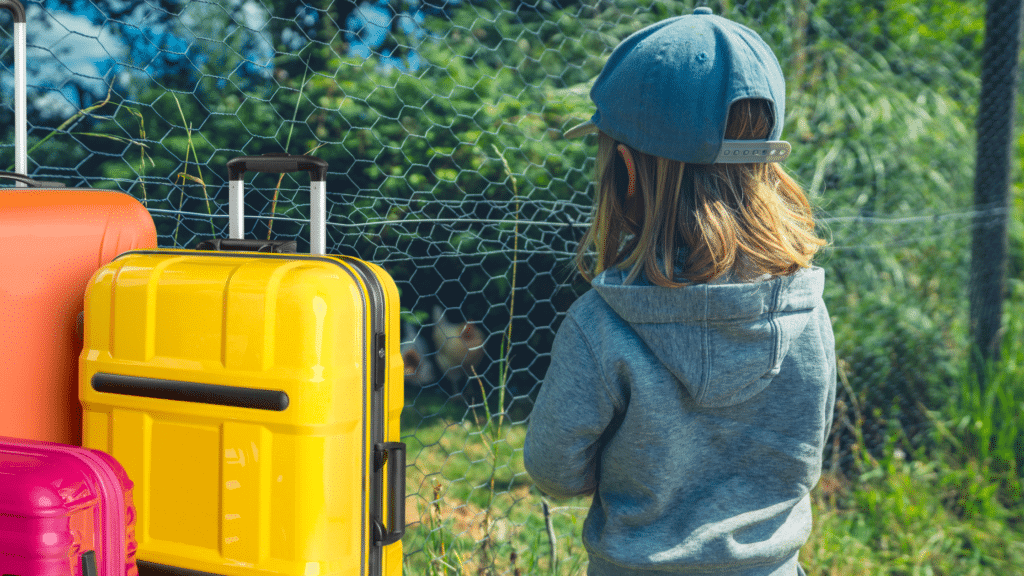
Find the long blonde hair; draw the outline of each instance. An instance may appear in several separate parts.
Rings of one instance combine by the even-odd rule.
[[[765,275],[787,275],[810,265],[814,253],[827,242],[816,236],[812,209],[801,187],[776,163],[722,164],[688,164],[631,150],[637,175],[635,196],[627,197],[625,166],[616,148],[619,143],[601,131],[596,166],[597,196],[592,221],[577,250],[576,266],[587,281],[612,266],[629,271],[626,282],[630,283],[642,272],[655,285],[670,287],[710,282],[729,272],[743,282]],[[725,136],[729,139],[765,139],[772,128],[772,113],[768,101],[747,99],[732,104]],[[680,277],[674,270],[679,249],[686,250]],[[587,258],[591,251],[596,252],[596,259]]]

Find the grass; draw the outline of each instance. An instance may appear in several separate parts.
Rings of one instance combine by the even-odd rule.
[[[462,418],[457,408],[437,398],[407,412],[402,428],[415,431],[413,437],[405,438],[411,463],[407,473],[407,534],[402,543],[407,553],[405,573],[418,575],[539,574],[581,574],[585,563],[580,532],[590,498],[578,498],[560,502],[551,508],[551,521],[557,534],[556,556],[559,560],[559,572],[552,571],[548,535],[543,512],[543,496],[533,486],[523,467],[522,450],[526,427],[524,422],[509,422],[498,431],[477,406]],[[426,418],[417,417],[416,411],[437,414]]]
[[[897,453],[859,474],[855,483],[826,477],[814,492],[815,523],[811,538],[801,551],[801,561],[808,574],[847,575],[1012,574],[1024,564],[1024,533],[996,517],[965,515],[949,503],[968,496],[964,486],[977,481],[990,486],[973,468],[955,469],[938,462],[907,462]]]

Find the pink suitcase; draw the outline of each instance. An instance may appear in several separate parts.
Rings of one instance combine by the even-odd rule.
[[[0,437],[0,574],[18,576],[138,576],[135,558],[135,511],[132,498],[133,484],[119,463],[103,451],[46,442]]]

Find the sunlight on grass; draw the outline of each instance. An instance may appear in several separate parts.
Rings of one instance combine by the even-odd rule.
[[[532,485],[522,463],[522,450],[526,428],[523,423],[506,425],[495,440],[480,421],[438,418],[416,427],[414,435],[405,439],[412,464],[408,469],[406,511],[408,530],[403,546],[407,552],[406,572],[410,574],[513,574],[518,569],[521,574],[550,574],[549,544],[543,517],[541,495]],[[557,556],[560,560],[558,574],[581,574],[586,562],[579,535],[590,498],[574,498],[552,506],[552,521],[558,535]],[[488,500],[494,517],[488,540],[486,527]],[[494,460],[494,490],[489,487]],[[486,565],[480,564],[483,557],[491,559]]]

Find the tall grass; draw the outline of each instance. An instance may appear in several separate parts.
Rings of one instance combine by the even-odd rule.
[[[1024,500],[1021,477],[1024,473],[1024,344],[1021,337],[1024,332],[1024,283],[1018,281],[1013,284],[1014,294],[1008,302],[1009,313],[1002,344],[1000,359],[985,366],[985,377],[980,379],[974,367],[964,367],[960,379],[959,397],[941,417],[934,418],[934,434],[948,449],[954,461],[965,473],[953,482],[958,488],[953,505],[958,512],[969,518],[987,518],[1005,521],[1017,527],[1024,527]]]
[[[982,391],[972,364],[965,358],[954,388],[942,410],[927,410],[935,437],[932,447],[909,455],[901,449],[903,430],[897,425],[892,426],[880,459],[870,455],[861,433],[853,449],[858,457],[853,477],[826,475],[815,493],[816,522],[814,532],[801,558],[809,574],[852,575],[908,574],[962,574],[985,575],[1020,574],[1024,565],[1024,497],[1020,488],[1024,450],[1024,346],[1019,335],[1024,333],[1024,301],[1020,289],[1012,303],[1000,361],[988,367],[987,387]]]

